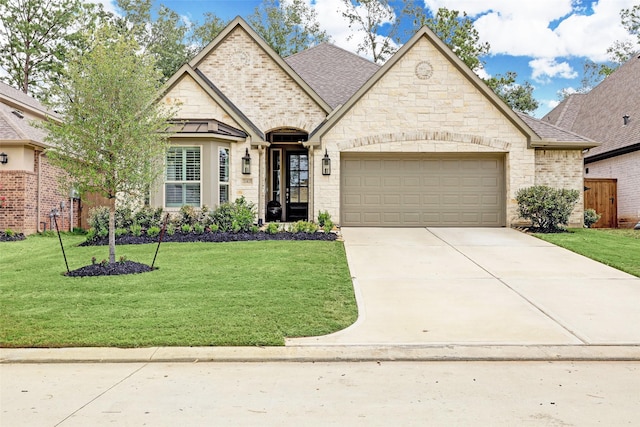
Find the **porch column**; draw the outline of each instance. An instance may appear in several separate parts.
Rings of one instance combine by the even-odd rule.
[[[265,200],[266,186],[266,153],[265,146],[259,144],[258,148],[259,158],[259,162],[258,193],[258,222],[264,223],[265,217],[265,208],[266,204]]]
[[[308,148],[309,174],[309,182],[308,187],[309,191],[308,208],[308,221],[313,222],[315,217],[314,202],[314,192],[315,194],[314,181],[315,172],[314,163],[314,146],[310,145]]]

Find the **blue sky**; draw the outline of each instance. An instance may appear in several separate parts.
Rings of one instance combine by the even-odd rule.
[[[541,103],[535,115],[541,117],[558,102],[558,91],[564,88],[579,88],[582,76],[583,64],[586,58],[600,63],[607,59],[606,50],[615,41],[628,37],[620,22],[619,10],[634,6],[638,0],[415,0],[419,4],[430,10],[436,10],[440,7],[467,12],[474,20],[482,41],[490,42],[491,54],[484,58],[486,65],[483,72],[487,75],[503,74],[508,71],[517,71],[520,83],[527,79],[534,85],[534,97]],[[191,22],[202,22],[204,12],[210,11],[224,19],[231,19],[238,15],[245,17],[252,13],[262,0],[154,0],[155,7],[162,4],[174,10]],[[358,33],[349,39],[350,31],[340,12],[342,0],[305,0],[316,9],[320,23],[332,38],[334,44],[355,52],[358,41]],[[108,5],[111,0],[101,0]]]

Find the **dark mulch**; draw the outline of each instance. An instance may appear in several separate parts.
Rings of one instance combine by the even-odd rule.
[[[0,231],[0,242],[17,241],[23,240],[27,237],[22,233],[11,233],[7,234],[6,232],[2,231]]]
[[[117,275],[130,274],[135,274],[152,271],[153,270],[150,266],[132,261],[121,261],[123,262],[108,263],[104,264],[98,263],[86,266],[66,273],[67,276],[74,277],[97,276]]]
[[[206,232],[201,234],[191,233],[186,234],[178,232],[172,235],[164,235],[163,242],[225,242],[248,241],[285,240],[310,240],[333,241],[338,237],[335,233],[326,233],[322,232],[312,233],[303,233],[279,232],[275,234],[271,234],[260,231],[256,233],[244,232],[235,233],[231,232]],[[158,243],[158,237],[151,238],[145,235],[139,236],[125,235],[116,238],[116,245]],[[108,245],[108,237],[96,239],[82,243],[81,246],[93,246]]]

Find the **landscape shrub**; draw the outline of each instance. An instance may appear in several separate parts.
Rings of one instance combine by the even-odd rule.
[[[256,211],[255,204],[249,202],[242,196],[233,203],[222,203],[217,209],[210,213],[212,223],[217,225],[220,231],[225,232],[232,231],[236,232],[243,231],[250,231],[251,226],[254,224],[256,217]]]
[[[193,225],[193,232],[196,234],[203,234],[205,230],[205,226],[200,223],[197,223]]]
[[[127,206],[121,206],[116,208],[115,215],[115,224],[116,228],[129,229],[134,223],[134,218],[132,210]]]
[[[276,223],[271,222],[271,223],[268,224],[265,231],[269,234],[277,234],[280,230],[280,226]]]
[[[182,226],[184,225],[188,225],[192,226],[198,223],[199,215],[198,211],[192,206],[185,205],[180,208],[177,219],[178,225]]]
[[[147,229],[146,234],[150,237],[154,238],[158,236],[161,230],[161,228],[157,226],[152,226]]]
[[[161,227],[163,220],[163,208],[153,208],[147,205],[146,205],[134,213],[133,218],[133,222],[137,223],[144,229],[149,229],[153,227]]]
[[[115,236],[118,237],[128,234],[129,230],[126,228],[116,228],[115,231]]]
[[[109,208],[105,206],[98,206],[90,209],[88,222],[91,229],[94,230],[94,236],[101,236],[105,232],[104,236],[108,234],[109,222]]]
[[[518,213],[522,218],[531,220],[532,226],[542,232],[554,232],[564,230],[568,222],[569,217],[575,206],[578,200],[580,195],[578,190],[562,189],[557,189],[546,186],[534,186],[521,189],[516,193],[516,199],[518,203]]]
[[[584,226],[585,228],[589,228],[598,221],[601,217],[601,215],[597,213],[594,209],[585,209],[584,214]]]
[[[133,224],[132,226],[131,224],[130,230],[132,235],[138,237],[142,235],[142,228],[141,226],[137,224]]]
[[[317,224],[311,222],[303,221],[298,221],[289,225],[289,231],[295,233],[315,233],[319,228]]]
[[[324,231],[326,233],[330,232],[333,228],[334,224],[328,211],[319,211],[318,216],[318,224]]]

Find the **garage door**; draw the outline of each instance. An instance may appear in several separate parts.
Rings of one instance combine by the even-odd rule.
[[[346,226],[505,226],[504,155],[465,155],[379,154],[341,153],[341,224]]]

